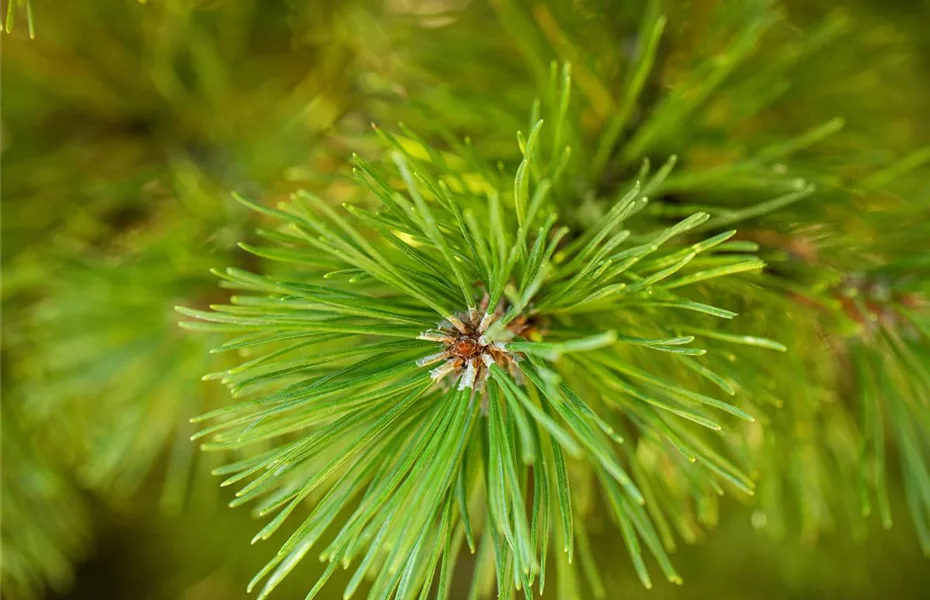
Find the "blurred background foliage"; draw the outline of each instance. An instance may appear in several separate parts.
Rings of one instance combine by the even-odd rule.
[[[930,573],[904,506],[916,498],[901,481],[921,472],[921,450],[894,444],[904,431],[920,445],[921,424],[903,413],[888,432],[855,437],[860,409],[845,410],[840,398],[857,394],[873,404],[884,384],[902,395],[926,393],[909,389],[894,335],[876,341],[867,324],[875,313],[912,315],[899,331],[916,361],[930,361],[926,347],[910,341],[930,334],[930,325],[909,302],[927,291],[930,180],[930,1],[785,2],[752,47],[753,60],[738,62],[713,97],[701,97],[707,78],[751,32],[746,23],[770,18],[768,2],[670,1],[656,67],[605,160],[596,151],[615,108],[610,94],[630,82],[630,55],[641,50],[642,3],[599,0],[545,3],[462,0],[186,0],[13,1],[2,51],[2,458],[2,586],[6,598],[245,598],[244,585],[267,557],[248,543],[255,525],[244,512],[224,510],[226,498],[208,472],[220,459],[196,452],[189,418],[227,401],[225,390],[199,378],[219,365],[211,339],[181,333],[172,306],[206,306],[224,299],[208,269],[231,265],[260,269],[235,243],[252,239],[260,220],[228,198],[233,189],[272,203],[300,187],[337,201],[349,194],[347,158],[372,151],[371,122],[404,123],[439,140],[469,138],[481,156],[513,162],[513,130],[526,128],[526,110],[547,85],[550,61],[570,61],[582,107],[573,118],[586,146],[574,150],[595,168],[579,176],[578,189],[596,189],[634,170],[646,155],[657,165],[674,152],[683,164],[649,212],[657,222],[698,207],[728,211],[797,187],[798,175],[820,187],[816,196],[746,226],[742,236],[761,245],[772,275],[742,312],[797,351],[744,364],[738,378],[779,383],[798,377],[790,410],[767,410],[760,424],[784,435],[748,432],[746,449],[769,474],[754,507],[726,500],[715,532],[679,549],[676,562],[687,584],[648,591],[661,598],[826,598],[925,597]],[[889,480],[889,513],[901,515],[891,531],[859,518],[858,458],[885,461],[886,447],[892,461],[917,461],[915,469],[874,471]],[[612,531],[595,511],[587,524],[597,554],[617,563],[602,574],[610,598],[645,596]],[[648,139],[636,137],[662,98],[679,103],[678,119]],[[319,572],[309,566],[282,584],[281,598],[300,597]],[[575,217],[582,224],[602,215],[594,197]],[[802,136],[798,148],[772,154],[772,146]]]

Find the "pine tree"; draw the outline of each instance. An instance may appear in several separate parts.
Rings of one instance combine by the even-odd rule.
[[[75,80],[64,103],[48,92],[13,100],[50,116],[78,103],[87,113],[142,120],[141,130],[118,135],[115,181],[103,189],[83,174],[98,154],[80,139],[55,150],[65,170],[48,184],[4,170],[5,192],[41,195],[74,181],[88,211],[61,203],[58,215],[4,207],[5,277],[4,310],[25,318],[4,329],[4,347],[17,349],[12,413],[4,409],[4,591],[21,594],[67,580],[69,559],[87,544],[81,490],[119,503],[154,490],[163,509],[184,510],[189,485],[210,470],[265,522],[252,543],[275,537],[277,550],[249,586],[263,599],[315,552],[327,566],[307,597],[321,593],[333,573],[350,568],[344,597],[450,598],[453,575],[469,580],[469,597],[612,597],[602,575],[609,566],[591,545],[592,524],[606,517],[644,587],[656,576],[681,584],[673,554],[680,542],[695,543],[717,525],[723,494],[754,505],[753,524],[779,538],[797,531],[806,542],[837,528],[864,535],[872,514],[887,528],[897,519],[890,497],[899,481],[922,552],[930,556],[930,249],[926,83],[919,80],[921,39],[874,28],[866,9],[827,12],[769,2],[534,2],[495,0],[488,3],[361,3],[292,9],[285,21],[295,45],[281,45],[272,9],[244,5],[215,14],[170,3],[135,14],[147,34],[117,33],[108,45],[155,57],[148,77],[128,76],[111,96]],[[15,517],[38,496],[7,477],[12,453],[17,471],[49,480],[40,501],[70,505],[61,519],[33,529]],[[30,45],[87,34],[34,17],[27,1]],[[47,152],[38,138],[12,156],[25,165]],[[16,48],[31,67],[13,76],[42,80],[42,60]],[[163,131],[161,151],[124,152],[150,140],[149,131]],[[231,82],[261,80],[266,68],[271,86],[248,94]],[[305,78],[289,60],[295,53],[319,66]],[[22,441],[57,432],[39,456]],[[248,48],[273,49],[265,62],[249,64]],[[88,51],[111,57],[99,40],[82,39]],[[175,303],[185,317],[179,333],[168,308]],[[244,60],[243,80],[222,68]],[[73,13],[94,24],[92,7]],[[36,242],[56,231],[52,249]],[[195,383],[210,360],[215,372]],[[18,12],[10,2],[6,30]]]

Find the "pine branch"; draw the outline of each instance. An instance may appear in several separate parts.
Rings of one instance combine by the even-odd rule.
[[[274,238],[285,242],[284,253],[266,250],[258,253],[298,263],[290,279],[231,270],[219,274],[227,286],[247,293],[209,312],[182,307],[179,311],[200,321],[182,323],[190,329],[249,334],[249,346],[267,346],[267,354],[217,376],[245,401],[197,419],[217,421],[200,432],[205,449],[246,451],[271,444],[272,449],[222,471],[226,485],[241,484],[233,506],[255,501],[257,514],[273,517],[255,539],[269,539],[307,498],[318,497],[315,510],[296,529],[252,586],[269,577],[259,597],[265,597],[299,562],[353,497],[360,502],[321,555],[332,565],[310,595],[315,594],[337,565],[364,556],[356,576],[372,575],[375,596],[413,597],[428,592],[434,569],[461,531],[491,538],[493,551],[482,556],[494,566],[499,593],[507,596],[541,578],[553,532],[546,523],[560,523],[566,570],[576,541],[584,544],[584,531],[576,529],[563,453],[584,461],[600,481],[645,586],[651,584],[640,554],[640,540],[657,559],[667,579],[679,581],[644,503],[643,484],[629,474],[631,455],[622,460],[616,446],[624,441],[614,428],[629,419],[638,436],[654,437],[671,468],[686,471],[699,495],[725,484],[752,495],[754,483],[714,448],[714,434],[731,418],[754,420],[735,404],[684,388],[674,380],[635,365],[657,350],[668,364],[707,352],[689,345],[699,337],[711,349],[720,341],[784,348],[768,339],[720,335],[704,329],[683,337],[660,325],[681,306],[728,318],[734,315],[711,305],[688,303],[688,290],[710,280],[763,267],[762,261],[717,252],[732,233],[682,247],[681,238],[709,219],[700,212],[633,245],[626,223],[647,203],[642,190],[655,188],[669,170],[650,175],[647,167],[608,212],[601,226],[577,235],[559,225],[549,190],[558,188],[559,153],[539,150],[557,147],[561,126],[548,135],[540,120],[520,145],[523,154],[512,187],[472,178],[447,165],[464,160],[379,130],[394,168],[388,171],[358,159],[356,173],[380,204],[346,204],[346,217],[311,194],[299,193],[274,210],[241,198],[241,202],[282,222]],[[680,513],[682,506],[671,503],[652,507],[663,521]],[[556,483],[530,492],[523,484],[530,473]],[[463,506],[487,507],[471,515]],[[315,258],[301,265],[302,252]],[[527,504],[537,507],[528,521]]]

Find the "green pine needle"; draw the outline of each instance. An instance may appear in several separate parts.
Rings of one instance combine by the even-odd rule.
[[[336,534],[322,555],[331,565],[308,597],[315,595],[337,564],[361,561],[345,595],[352,595],[364,575],[371,578],[374,595],[413,599],[429,592],[436,568],[467,539],[472,550],[490,537],[494,569],[501,592],[543,581],[549,547],[579,548],[589,582],[598,589],[584,530],[577,528],[564,453],[595,468],[644,585],[651,585],[641,554],[641,540],[670,580],[678,582],[653,523],[676,519],[674,505],[649,506],[628,453],[618,452],[624,440],[613,424],[625,413],[643,434],[666,439],[697,487],[727,485],[752,494],[752,481],[701,438],[720,430],[728,415],[752,421],[740,407],[689,389],[638,366],[656,349],[671,362],[705,354],[709,348],[687,348],[696,337],[681,335],[659,315],[685,308],[728,319],[735,313],[681,297],[679,289],[762,268],[763,261],[719,253],[732,231],[699,242],[685,236],[710,218],[702,212],[634,242],[629,229],[646,200],[643,190],[657,187],[670,168],[648,178],[648,170],[618,199],[600,228],[578,235],[558,224],[559,209],[550,191],[559,186],[557,152],[544,161],[537,147],[558,148],[565,125],[548,130],[538,120],[528,138],[517,136],[523,156],[510,187],[496,187],[495,180],[464,180],[450,164],[461,159],[418,144],[424,152],[411,152],[406,140],[419,139],[409,131],[403,139],[378,128],[394,168],[377,167],[358,158],[357,175],[379,204],[348,203],[345,214],[302,192],[274,210],[239,196],[241,202],[279,221],[279,247],[244,249],[288,265],[291,275],[256,275],[232,269],[218,275],[241,293],[210,311],[177,309],[196,320],[185,327],[248,335],[217,350],[266,349],[237,367],[209,376],[224,382],[243,402],[198,418],[214,422],[197,433],[205,449],[257,453],[253,458],[219,470],[228,485],[241,485],[233,505],[255,502],[258,514],[273,517],[254,540],[265,540],[294,519],[293,533],[250,587],[265,579],[262,599],[300,562],[326,529]],[[693,330],[701,339],[784,349],[768,339]],[[687,364],[731,394],[735,389],[705,366]],[[292,514],[309,497],[319,497],[310,516],[301,521]],[[339,525],[334,516],[351,505],[351,516]],[[539,486],[524,487],[531,470]]]

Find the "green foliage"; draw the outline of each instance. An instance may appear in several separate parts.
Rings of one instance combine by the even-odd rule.
[[[3,501],[0,516],[4,524],[0,544],[3,560],[0,581],[4,594],[14,598],[40,598],[47,585],[60,592],[67,590],[73,579],[72,561],[84,552],[88,541],[87,509],[83,498],[68,476],[59,469],[36,440],[30,439],[20,426],[18,416],[4,406],[3,415],[2,453],[4,462],[2,472]]]
[[[247,188],[276,181],[283,167],[320,160],[319,134],[343,109],[344,80],[338,76],[350,50],[332,37],[292,46],[285,7],[255,2],[208,8],[188,3],[113,2],[37,3],[35,19],[41,34],[29,40],[20,21],[3,41],[3,195],[2,199],[3,401],[18,415],[15,427],[4,410],[4,511],[17,510],[16,518],[4,519],[3,596],[14,581],[29,584],[8,593],[16,598],[30,589],[38,596],[47,584],[66,589],[72,561],[91,533],[81,524],[79,537],[69,530],[81,503],[73,498],[87,490],[98,507],[137,507],[141,514],[177,513],[194,494],[198,503],[216,504],[216,495],[193,485],[211,470],[188,439],[194,430],[188,419],[225,402],[220,390],[197,385],[201,374],[217,365],[206,353],[213,341],[183,335],[172,307],[179,302],[207,304],[218,296],[208,268],[234,262],[235,241],[251,236],[250,213],[225,197],[227,187]],[[325,31],[341,16],[332,6],[316,5],[302,15]],[[17,455],[37,452],[42,456],[13,466]],[[7,439],[24,438],[17,452],[7,450]],[[24,3],[8,2],[8,16]]]
[[[306,44],[298,51],[278,39],[286,20],[262,3],[238,3],[221,11],[222,24],[208,18],[213,12],[169,2],[146,7],[133,2],[80,3],[59,7],[58,18],[46,17],[43,36],[31,41],[6,38],[3,59],[6,79],[4,135],[13,142],[4,154],[3,236],[4,302],[4,349],[16,354],[5,374],[16,382],[27,427],[57,433],[50,446],[85,485],[111,498],[131,496],[168,455],[166,502],[177,509],[191,472],[182,466],[193,461],[188,419],[220,401],[214,391],[192,385],[210,365],[203,341],[181,335],[171,308],[179,302],[208,303],[216,294],[208,268],[231,262],[234,242],[250,235],[249,212],[222,197],[227,186],[246,187],[275,180],[284,166],[316,159],[316,136],[340,111],[340,86],[329,85],[348,52],[344,44]],[[335,9],[323,5],[307,11],[324,28],[340,17]],[[309,72],[286,59],[296,55],[320,64]],[[312,102],[316,110],[308,117],[305,106]],[[263,52],[265,63],[251,58]]]
[[[688,495],[708,499],[728,486],[752,495],[753,481],[718,449],[723,422],[754,419],[737,405],[696,391],[639,364],[678,363],[734,395],[724,378],[693,358],[721,342],[785,351],[777,341],[670,324],[686,310],[729,320],[735,312],[689,299],[686,292],[716,278],[759,269],[765,264],[729,243],[733,230],[686,244],[682,239],[710,219],[699,212],[666,229],[633,233],[626,225],[672,170],[673,159],[652,175],[646,163],[597,226],[581,232],[557,226],[561,175],[565,169],[564,122],[557,122],[548,136],[538,120],[528,136],[517,135],[523,158],[512,180],[461,147],[444,153],[423,144],[412,131],[400,136],[382,132],[395,168],[385,172],[358,158],[356,175],[381,204],[345,204],[350,220],[312,194],[299,193],[281,210],[243,201],[285,224],[263,235],[283,247],[244,247],[257,255],[293,263],[300,278],[262,277],[232,268],[221,274],[227,287],[251,292],[211,311],[180,310],[207,323],[186,322],[190,329],[245,334],[217,350],[250,349],[248,362],[217,375],[245,402],[204,416],[219,421],[198,433],[209,450],[253,449],[254,456],[218,470],[227,485],[243,482],[233,506],[258,499],[257,514],[274,517],[254,540],[270,538],[311,493],[321,497],[313,513],[298,527],[254,583],[269,575],[262,598],[300,561],[349,503],[360,502],[321,555],[331,564],[312,596],[338,566],[359,557],[360,565],[347,594],[370,572],[375,596],[413,597],[430,592],[436,565],[452,561],[466,537],[471,550],[480,549],[473,589],[484,590],[494,572],[502,597],[544,581],[548,547],[562,547],[555,557],[563,592],[576,586],[571,564],[576,545],[583,564],[591,562],[583,526],[584,516],[566,468],[585,473],[583,489],[597,480],[644,584],[652,586],[641,552],[653,553],[667,579],[680,581],[665,552],[673,546],[668,522],[685,523],[688,502],[663,502],[664,481],[636,465],[635,450],[617,451],[625,439],[653,439],[655,458],[680,474]],[[562,73],[559,114],[566,114],[570,82],[567,65]],[[447,567],[440,568],[439,594],[448,594]]]
[[[811,543],[832,530],[863,537],[871,521],[890,528],[900,488],[925,554],[930,552],[930,278],[926,35],[906,13],[865,2],[826,11],[817,3],[765,0],[666,2],[407,1],[333,3],[81,1],[54,7],[14,0],[7,3],[4,46],[3,296],[4,324],[4,592],[37,594],[46,581],[62,587],[87,540],[82,489],[111,506],[180,509],[200,475],[211,468],[267,521],[255,542],[278,535],[281,548],[250,586],[270,592],[315,548],[327,568],[312,594],[345,565],[348,596],[370,587],[370,598],[455,594],[452,578],[470,581],[470,597],[542,590],[558,598],[613,596],[597,539],[605,517],[640,581],[681,580],[669,556],[681,543],[696,543],[721,520],[723,491],[752,507],[754,527]],[[189,336],[177,330],[176,306],[194,319],[181,324],[209,335]],[[207,269],[223,265],[223,289],[217,291]],[[29,510],[61,515],[61,519],[20,519]],[[210,454],[196,459],[191,433]],[[343,166],[355,151],[355,182]]]
[[[51,445],[68,461],[86,487],[103,491],[115,498],[131,497],[168,452],[165,481],[160,502],[163,508],[177,511],[183,503],[195,453],[188,440],[192,432],[186,422],[195,415],[217,405],[221,399],[188,383],[210,366],[205,345],[196,340],[179,336],[167,308],[179,298],[197,298],[209,290],[202,275],[213,261],[187,252],[194,244],[175,245],[184,234],[179,225],[166,248],[147,244],[145,256],[124,255],[118,259],[101,257],[97,263],[71,261],[63,257],[60,264],[65,269],[53,279],[47,298],[35,308],[31,341],[47,362],[23,367],[37,370],[20,374],[30,382],[25,401],[29,419],[57,432]],[[87,409],[92,398],[93,412]]]
[[[792,504],[798,504],[805,539],[839,526],[833,509],[848,513],[852,528],[863,532],[861,495],[848,484],[866,458],[858,440],[874,426],[855,425],[869,402],[849,376],[856,371],[846,357],[846,346],[863,346],[878,365],[888,351],[868,333],[875,324],[921,349],[929,342],[916,323],[926,318],[926,212],[928,208],[926,130],[926,88],[912,74],[920,68],[914,41],[887,27],[872,27],[851,9],[831,11],[803,33],[791,29],[783,7],[771,2],[707,3],[646,3],[606,12],[595,2],[571,5],[500,1],[492,3],[497,30],[473,45],[506,56],[522,56],[524,64],[498,59],[483,67],[482,78],[457,75],[430,46],[409,72],[413,82],[432,76],[424,92],[442,97],[480,95],[485,81],[502,82],[521,69],[537,74],[534,82],[507,85],[499,97],[554,96],[546,60],[571,59],[581,100],[570,114],[574,169],[569,171],[572,209],[565,220],[595,227],[610,208],[610,196],[645,156],[660,161],[671,152],[680,156],[675,171],[655,190],[643,216],[665,225],[699,210],[713,215],[703,230],[712,233],[739,224],[740,242],[758,251],[772,267],[756,287],[733,291],[737,296],[757,298],[754,324],[773,333],[792,348],[819,348],[837,358],[829,360],[796,352],[766,359],[755,371],[745,363],[731,376],[752,391],[771,387],[770,427],[749,427],[756,465],[769,465],[763,480],[778,500],[767,501],[766,520],[777,524],[794,520]],[[502,130],[520,117],[500,110],[514,104],[472,102],[443,121],[460,131],[474,122]],[[868,301],[880,304],[851,319],[843,299],[851,281],[860,281],[852,287],[882,290]],[[444,34],[466,36],[491,15],[473,9],[448,25]],[[905,472],[905,481],[923,481],[923,466],[912,460]],[[771,373],[799,373],[804,379],[765,384]],[[801,430],[806,449],[787,465],[780,457],[794,453]],[[890,278],[883,269],[902,260],[908,267]],[[888,299],[908,297],[912,307],[903,312]],[[922,390],[911,415],[927,410]],[[922,485],[907,484],[912,494],[922,495]],[[920,532],[923,509],[914,512]],[[618,51],[617,37],[629,42]]]
[[[248,296],[214,313],[193,312],[212,331],[265,331],[247,343],[275,342],[292,330],[311,337],[283,350],[298,353],[317,336],[332,348],[333,366],[320,369],[320,352],[278,363],[280,348],[220,377],[247,401],[204,432],[218,436],[210,448],[236,447],[316,426],[324,429],[229,471],[229,484],[253,477],[233,504],[270,495],[256,512],[275,516],[256,539],[266,539],[328,476],[339,477],[318,507],[287,541],[262,576],[273,571],[265,592],[296,565],[355,494],[381,501],[361,504],[321,556],[334,569],[370,547],[356,573],[374,575],[373,595],[407,597],[431,585],[436,563],[482,530],[473,590],[485,590],[494,578],[504,597],[542,577],[550,533],[570,552],[577,545],[588,587],[598,596],[604,593],[584,548],[584,513],[558,483],[560,458],[549,447],[585,460],[569,463],[583,482],[598,481],[644,585],[652,585],[639,547],[642,540],[670,580],[678,579],[665,554],[675,546],[673,530],[690,542],[701,535],[694,523],[716,523],[716,494],[725,485],[751,494],[759,477],[765,490],[758,517],[783,534],[789,506],[797,501],[805,538],[835,526],[830,507],[839,500],[852,515],[871,511],[866,490],[875,489],[888,525],[881,413],[887,410],[904,446],[905,484],[918,532],[926,545],[924,390],[896,376],[880,410],[862,367],[857,368],[863,420],[858,429],[845,409],[830,406],[824,391],[847,383],[846,368],[826,369],[788,353],[775,360],[720,351],[725,361],[688,346],[694,339],[785,350],[779,342],[722,331],[702,318],[669,318],[682,308],[729,319],[734,312],[675,294],[676,288],[764,266],[747,252],[774,247],[786,226],[798,238],[797,218],[823,220],[853,197],[920,166],[922,153],[859,178],[857,190],[827,174],[815,148],[845,126],[835,117],[790,138],[742,133],[789,98],[810,94],[822,64],[832,64],[850,27],[845,17],[833,14],[816,33],[764,52],[761,44],[781,18],[766,2],[746,3],[741,13],[721,7],[711,19],[713,55],[691,62],[669,93],[646,96],[646,82],[655,79],[659,41],[670,20],[681,40],[688,28],[649,3],[639,20],[636,49],[622,68],[592,51],[616,34],[595,22],[564,26],[579,14],[503,2],[494,4],[501,23],[539,81],[529,135],[519,134],[520,164],[500,152],[498,169],[475,158],[476,152],[444,132],[440,151],[406,128],[402,136],[385,134],[397,169],[385,175],[359,160],[360,178],[382,203],[381,212],[346,206],[365,228],[358,229],[311,195],[297,196],[290,208],[269,212],[291,224],[268,237],[292,246],[288,251],[253,249],[259,255],[303,263],[296,280],[256,279],[236,271],[223,275],[230,286],[273,294],[273,305]],[[788,261],[787,272],[721,287],[718,299],[754,292],[768,307],[793,313],[790,329],[843,346],[850,332],[838,294],[848,268],[840,262],[797,266]],[[469,401],[486,408],[484,447],[472,441],[471,414],[424,414],[442,427],[455,426],[434,446],[412,447],[433,461],[407,463],[393,455],[414,443],[419,406],[454,405],[483,373],[453,353],[458,338],[483,332],[501,298],[500,325],[491,324],[486,341],[520,357],[511,375],[490,364],[488,388]],[[444,352],[423,359],[447,360],[433,378],[458,377],[459,389],[435,396],[399,341],[367,346],[350,337],[351,353],[330,336],[358,334],[410,338],[425,316],[387,308],[429,309],[447,321],[424,339],[449,343]],[[814,311],[783,294],[820,279],[835,329],[821,329]],[[742,389],[760,394],[751,408],[736,406],[687,387],[696,379],[730,394]],[[762,385],[771,369],[804,373],[803,394],[789,401],[781,385]],[[766,427],[750,422],[740,438],[692,429],[739,431],[737,423],[721,425],[708,406],[752,422],[745,409],[763,414]],[[427,478],[437,497],[410,524],[384,507],[421,506],[417,484]],[[542,339],[513,342],[505,325],[519,318],[544,323]],[[404,412],[361,412],[389,401],[410,407],[410,441],[390,437]],[[926,340],[910,325],[916,347],[870,348],[873,357],[903,353],[914,367]],[[673,171],[674,158],[650,177],[648,160],[636,174],[636,162],[682,151],[684,164]],[[674,379],[657,378],[670,370],[625,348],[672,353]],[[397,489],[366,473],[372,462],[399,469]],[[561,594],[572,595],[576,577],[556,552]],[[625,220],[646,207],[646,195],[659,197],[643,215],[654,224],[627,231]],[[574,62],[578,90],[571,89],[568,68],[543,67],[551,54]],[[479,472],[461,485],[465,500],[456,504],[452,489],[457,468]],[[364,399],[359,412],[329,412],[330,401],[349,411],[342,394]],[[807,179],[820,180],[825,210],[805,209],[816,189]],[[472,102],[446,126],[480,120],[468,114],[485,106]],[[609,439],[636,439],[636,446],[617,456]],[[754,225],[736,242],[725,228],[748,221]],[[330,442],[344,435],[358,441],[333,454]],[[486,522],[472,525],[469,506],[484,506]],[[861,494],[848,484],[864,464]],[[674,72],[677,47],[664,56],[665,69]],[[357,473],[337,468],[358,453]],[[331,279],[325,288],[307,284],[308,277]],[[511,192],[505,164],[517,169]],[[540,135],[540,115],[555,123]],[[489,311],[475,310],[483,290]],[[697,519],[690,518],[690,498],[696,498]],[[486,77],[506,79],[506,66]],[[883,327],[893,338],[900,321]],[[573,90],[585,99],[571,108]],[[786,496],[777,480],[792,482]],[[584,45],[570,36],[585,30]]]

